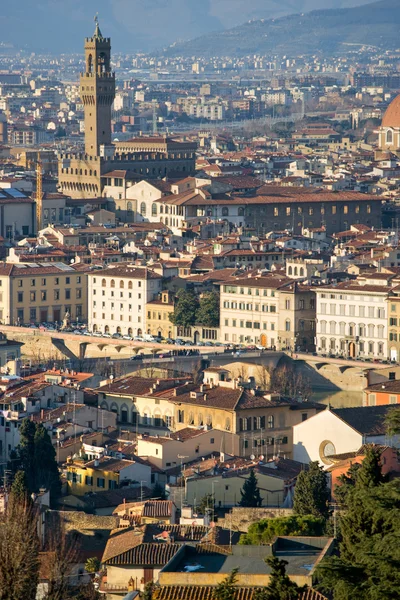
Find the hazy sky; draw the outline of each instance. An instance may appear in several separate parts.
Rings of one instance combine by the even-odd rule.
[[[250,1],[246,0],[18,0],[14,2],[7,0],[0,0],[0,42],[12,42],[16,47],[26,46],[32,49],[47,48],[56,51],[79,51],[82,47],[82,38],[92,34],[94,13],[98,12],[101,27],[105,35],[111,35],[114,51],[146,51],[163,47],[177,40],[189,39],[211,31],[216,31],[232,27],[253,18],[272,18],[295,12],[303,12],[314,9],[348,7],[364,4],[366,0],[254,0]]]

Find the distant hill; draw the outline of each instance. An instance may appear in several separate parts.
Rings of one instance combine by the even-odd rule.
[[[381,0],[375,3],[349,8],[317,10],[306,13],[290,15],[275,19],[254,20],[227,30],[205,35],[183,43],[176,43],[165,50],[164,54],[171,56],[177,55],[232,56],[243,56],[249,54],[313,54],[321,51],[325,54],[334,54],[351,45],[367,44],[387,49],[400,47],[400,0]]]
[[[295,12],[304,12],[315,9],[338,8],[362,4],[367,0],[251,0],[157,0],[19,0],[15,2],[4,0],[0,1],[0,55],[2,50],[1,43],[12,43],[17,49],[23,48],[29,51],[47,50],[51,52],[82,52],[83,38],[92,34],[94,25],[93,20],[95,13],[99,13],[100,24],[103,34],[112,37],[113,52],[119,51],[130,52],[137,51],[148,52],[161,49],[179,39],[188,40],[213,31],[222,31],[236,26],[248,20],[260,18],[279,18]]]

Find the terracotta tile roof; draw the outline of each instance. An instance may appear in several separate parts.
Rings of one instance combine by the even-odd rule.
[[[140,396],[149,394],[149,391],[153,396],[156,391],[157,392],[171,389],[183,384],[187,381],[187,378],[168,379],[148,378],[129,376],[114,381],[97,389],[98,393],[112,394],[120,396]]]
[[[110,490],[105,490],[107,491],[86,494],[84,498],[86,503],[91,507],[96,508],[104,508],[115,507],[121,504],[125,500],[130,501],[140,499],[142,491],[144,497],[150,496],[151,490],[145,487],[141,488],[125,488]]]
[[[120,277],[126,277],[132,279],[162,279],[161,275],[155,273],[146,267],[138,267],[134,265],[119,265],[117,266],[111,266],[101,270],[98,270],[93,274],[97,276]]]
[[[133,465],[136,462],[125,459],[121,459],[115,458],[108,456],[104,456],[99,459],[85,463],[83,466],[96,470],[108,472],[113,472],[117,473],[125,468]],[[96,464],[98,461],[98,465]]]
[[[163,586],[157,589],[154,595],[154,600],[214,600],[215,587],[206,585],[202,586],[194,586],[172,585],[170,586]],[[238,587],[235,590],[235,596],[230,600],[254,600],[256,595],[257,588],[251,587]],[[312,589],[308,589],[299,596],[298,600],[327,600],[325,596]]]
[[[127,529],[129,530],[118,530],[112,533],[108,541],[103,555],[102,562],[109,565],[125,565],[158,566],[165,565],[176,553],[181,548],[181,544],[164,542],[143,543],[145,534],[143,530]]]
[[[234,410],[238,403],[244,391],[242,388],[232,389],[218,386],[211,388],[208,386],[204,386],[204,392],[200,392],[200,387],[197,387],[197,393],[196,397],[192,397],[193,389],[192,392],[179,394],[177,397],[171,400],[179,403],[200,406],[218,408],[229,410]]]

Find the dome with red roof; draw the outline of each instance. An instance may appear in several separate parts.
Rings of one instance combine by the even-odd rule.
[[[394,98],[394,99],[390,104],[387,109],[383,117],[382,122],[382,127],[396,128],[400,128],[400,94]]]

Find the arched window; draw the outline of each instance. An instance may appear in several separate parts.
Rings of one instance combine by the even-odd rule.
[[[223,207],[222,210],[222,216],[229,216],[229,208],[227,207]]]
[[[106,287],[106,279],[102,279],[102,287]]]
[[[243,207],[239,207],[238,212],[238,216],[244,216],[244,209]]]
[[[92,73],[93,65],[93,59],[92,54],[89,54],[88,58],[87,71],[90,73]]]
[[[140,205],[140,212],[142,216],[146,216],[146,206],[145,202],[142,202]]]
[[[157,205],[158,204],[154,203],[152,205],[152,216],[157,216]]]
[[[120,289],[124,289],[124,282],[122,279],[120,282],[119,288],[120,286]]]
[[[298,269],[296,265],[294,268],[294,275],[297,276],[298,274]]]
[[[285,331],[290,331],[291,329],[291,323],[289,319],[288,318],[285,322]]]
[[[192,411],[190,413],[189,411],[188,424],[190,425],[194,425],[194,415]]]
[[[127,212],[132,212],[133,210],[133,206],[131,201],[128,201],[127,204]]]
[[[267,427],[270,429],[274,428],[274,417],[273,415],[269,415],[267,421]]]
[[[207,415],[207,417],[206,422],[207,426],[212,427],[212,415]]]
[[[132,289],[133,287],[132,281],[129,281],[128,284],[128,289]]]
[[[388,144],[392,144],[393,142],[393,133],[391,129],[388,129],[386,133],[386,143]]]
[[[203,426],[204,422],[203,424],[203,417],[202,413],[199,413],[198,416],[198,426]]]
[[[115,281],[116,280],[112,279],[110,284],[111,288],[115,288]]]
[[[304,269],[302,266],[300,269],[300,275],[301,277],[304,276]]]

